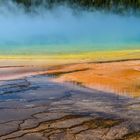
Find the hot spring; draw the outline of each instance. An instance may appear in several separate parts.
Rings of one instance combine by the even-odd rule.
[[[26,11],[23,6],[13,3],[9,1],[0,5],[0,55],[34,55],[38,54],[40,55],[66,53],[73,53],[88,52],[101,51],[136,50],[140,50],[140,18],[133,15],[129,16],[125,15],[118,15],[111,13],[107,12],[91,11],[79,9],[73,9],[66,6],[57,6],[51,9],[44,8],[43,6],[35,7],[34,6],[30,12]]]

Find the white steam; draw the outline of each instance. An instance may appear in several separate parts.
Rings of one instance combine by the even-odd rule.
[[[116,44],[128,42],[133,43],[140,42],[140,18],[132,16],[131,17],[116,15],[100,12],[92,12],[81,10],[74,10],[65,6],[58,6],[52,9],[45,9],[44,7],[32,8],[32,12],[28,12],[23,9],[25,8],[20,5],[17,5],[11,2],[0,3],[0,49],[2,49],[3,45],[22,45],[47,44],[62,44],[107,44],[112,43]]]

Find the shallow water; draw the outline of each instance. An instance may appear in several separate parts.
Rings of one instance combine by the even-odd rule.
[[[23,79],[2,82],[0,87],[5,93],[0,95],[0,129],[0,139],[3,140],[8,138],[13,139],[41,139],[49,137],[49,131],[53,132],[52,137],[57,140],[60,137],[55,134],[63,134],[64,139],[68,137],[70,138],[77,137],[78,140],[81,138],[86,139],[90,136],[91,139],[96,137],[102,139],[104,134],[104,140],[109,138],[113,139],[122,138],[132,135],[134,138],[139,136],[140,127],[139,122],[140,118],[140,111],[139,109],[140,103],[139,99],[134,99],[103,92],[95,90],[88,89],[71,84],[62,84],[54,83],[49,81],[48,77],[44,76],[36,76]],[[106,128],[108,133],[105,134]],[[65,129],[67,129],[67,133],[65,133]],[[137,134],[133,133],[137,131]],[[73,132],[71,135],[71,130]],[[80,130],[84,130],[81,132]]]

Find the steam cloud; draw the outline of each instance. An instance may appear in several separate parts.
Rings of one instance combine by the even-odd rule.
[[[128,42],[140,42],[140,18],[132,16],[127,16],[115,15],[110,13],[106,13],[95,11],[94,12],[81,10],[74,10],[66,6],[57,6],[52,9],[47,9],[42,6],[38,7],[34,7],[31,12],[26,12],[24,8],[20,5],[10,2],[2,3],[0,5],[0,49],[2,49],[3,45],[20,45],[28,45],[41,44],[56,44],[105,44],[114,43],[116,44]]]

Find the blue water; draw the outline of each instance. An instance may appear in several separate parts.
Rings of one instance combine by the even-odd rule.
[[[0,5],[0,54],[26,54],[45,53],[72,52],[98,50],[109,50],[132,49],[140,49],[140,18],[133,15],[131,16],[127,16],[115,15],[111,13],[105,13],[97,11],[92,12],[88,11],[71,9],[67,7],[62,6],[56,7],[53,9],[49,10],[42,7],[32,9],[34,12],[29,13],[25,12],[24,8],[20,6],[20,7],[14,4],[9,1],[9,3]]]

